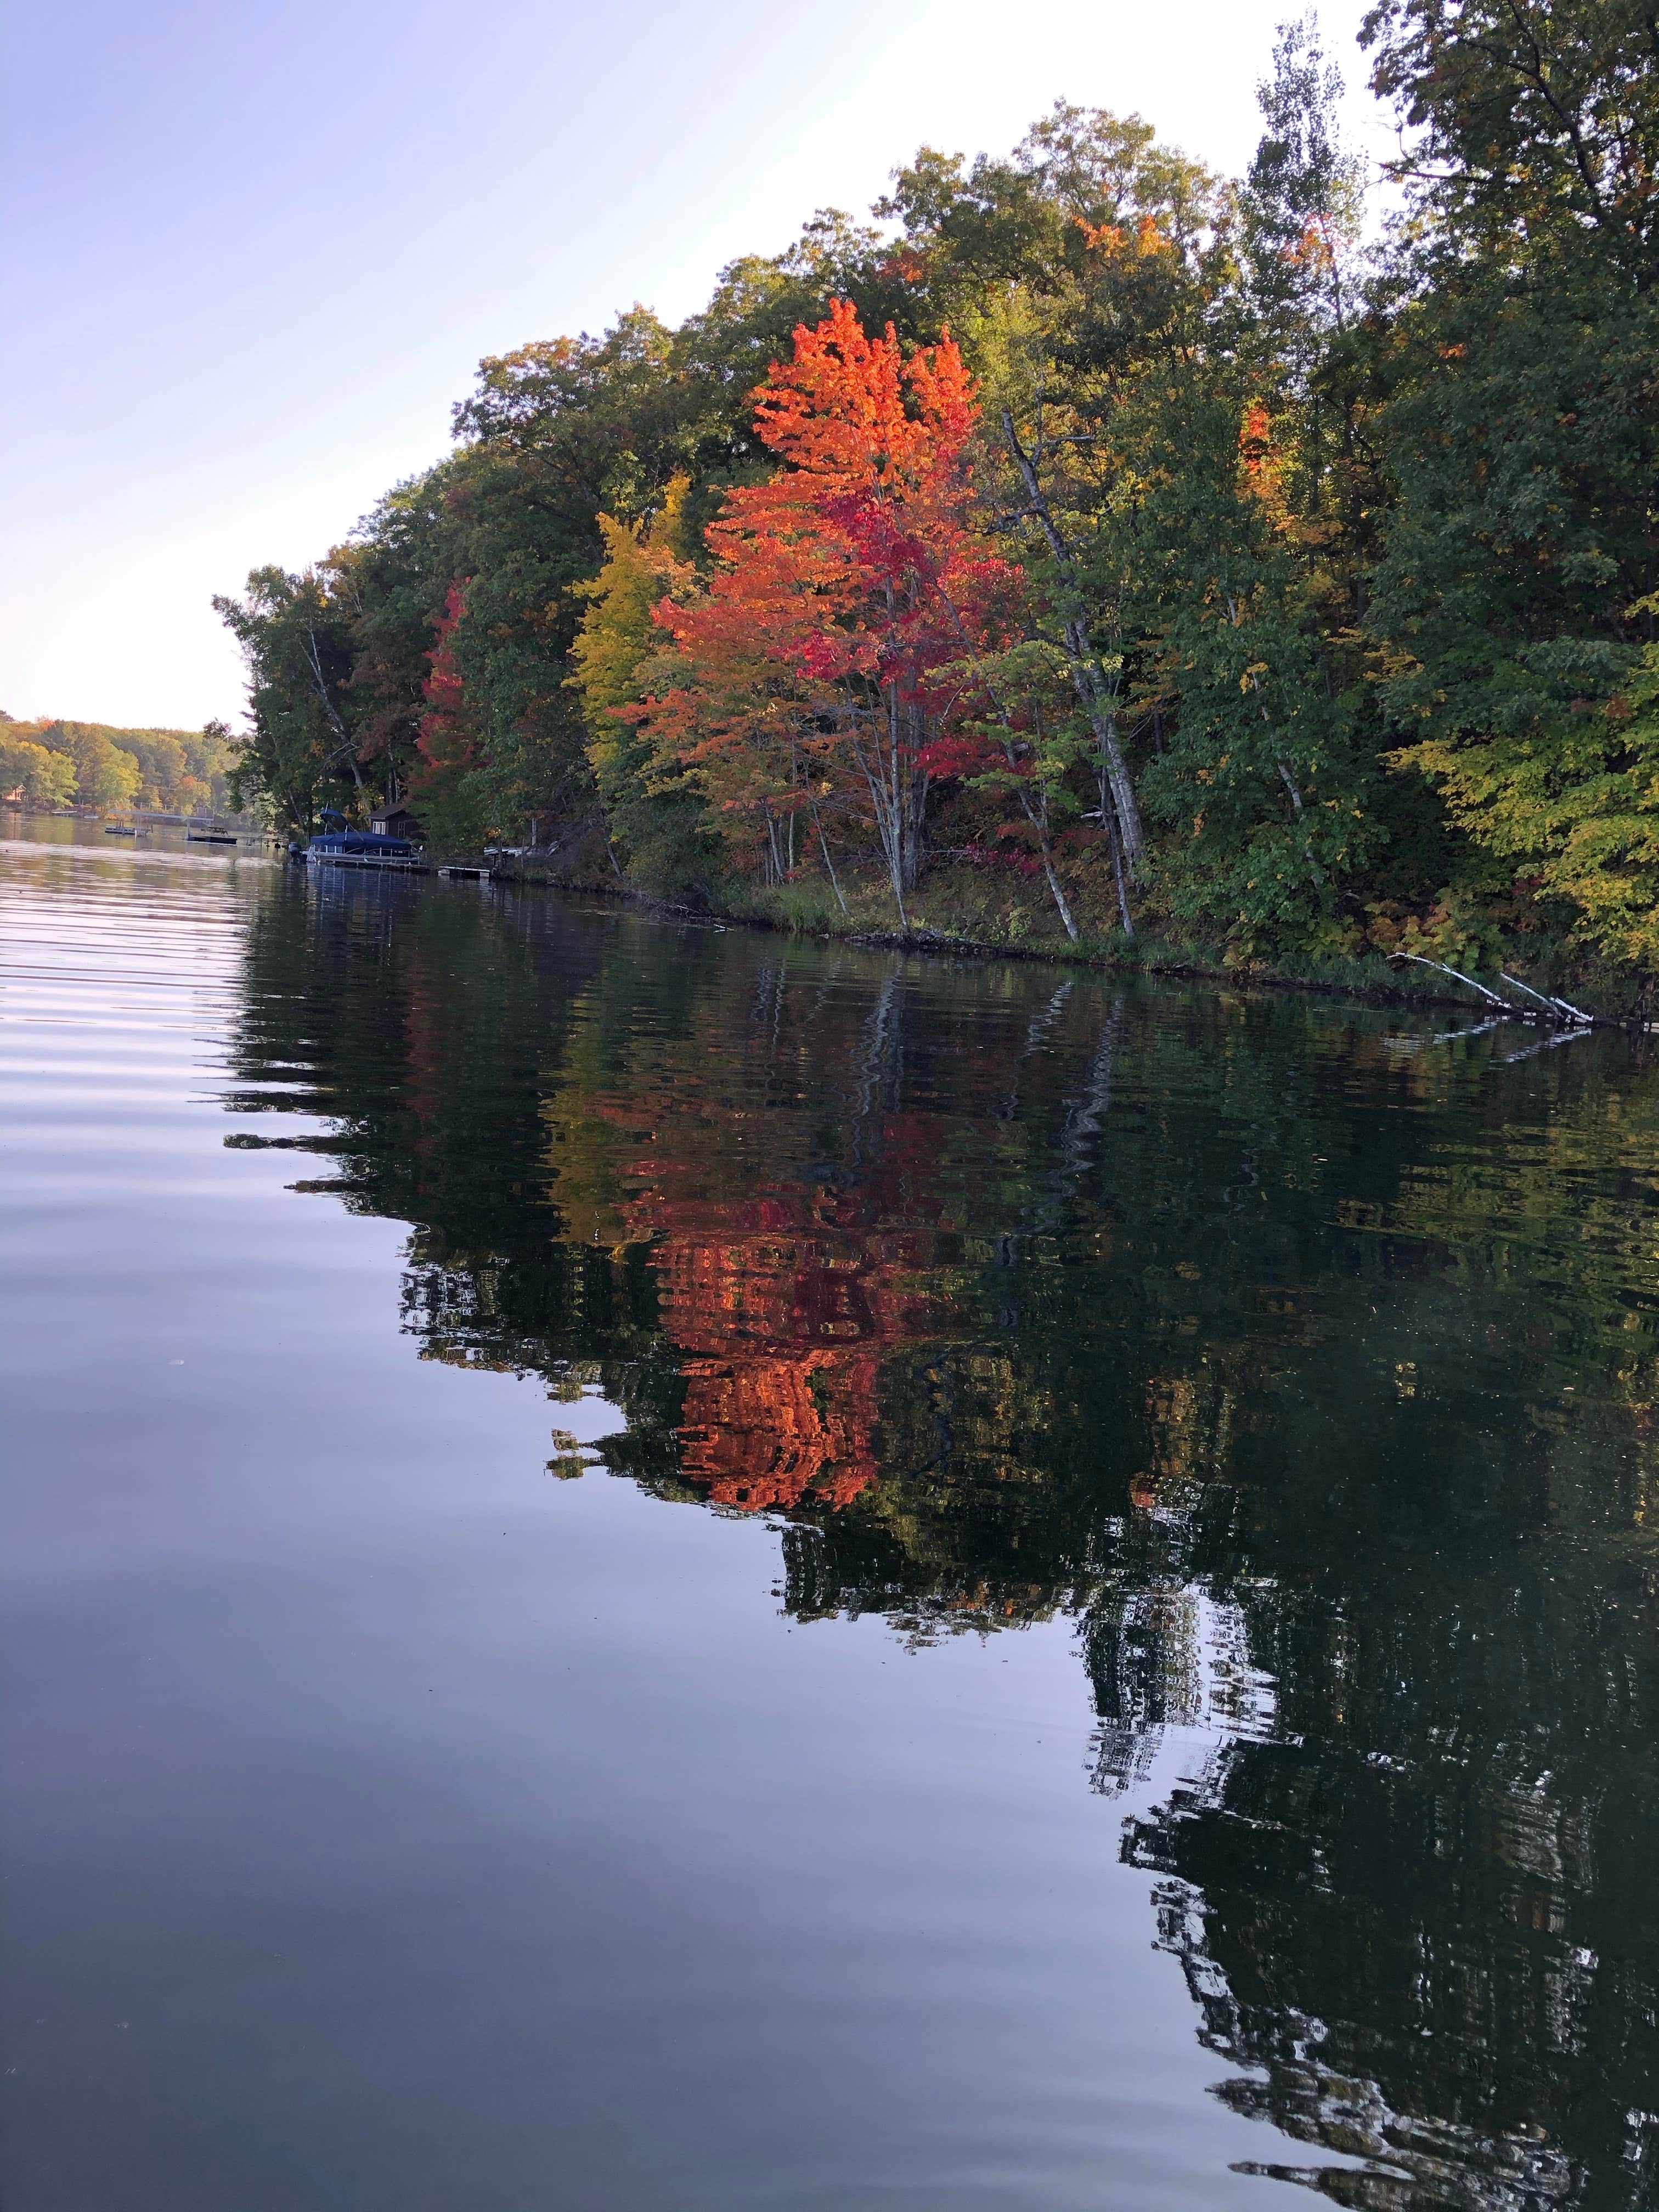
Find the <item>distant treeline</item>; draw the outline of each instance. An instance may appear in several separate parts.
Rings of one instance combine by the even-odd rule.
[[[1528,956],[1659,968],[1659,29],[1642,0],[1378,0],[1362,33],[1372,86],[1401,124],[1395,216],[1368,246],[1363,166],[1340,143],[1338,81],[1311,20],[1284,27],[1259,97],[1263,135],[1243,179],[1218,178],[1132,118],[1060,103],[1006,159],[919,151],[863,224],[827,210],[781,255],[732,262],[704,310],[675,328],[635,306],[604,334],[539,341],[483,363],[447,459],[396,489],[311,570],[258,569],[220,609],[248,656],[251,721],[234,786],[291,826],[402,796],[441,844],[532,837],[651,890],[833,927],[842,918],[1077,939],[1148,932],[1223,946],[1233,960],[1348,961],[1405,949],[1467,963]]]
[[[58,720],[19,720],[0,711],[0,798],[45,807],[79,804],[102,811],[131,806],[185,812],[221,810],[228,804],[227,776],[239,753],[223,725],[210,724],[202,730],[133,729]]]

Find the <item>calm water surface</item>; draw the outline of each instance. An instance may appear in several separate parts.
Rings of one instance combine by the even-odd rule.
[[[1352,2207],[1638,2207],[1659,2196],[1659,1076],[1639,1043],[1596,1036],[1560,1048],[1468,1020],[888,957],[430,881],[307,880],[274,864],[9,818],[0,855],[0,1437],[3,1437],[3,2200],[9,2212],[555,2212],[567,2209],[1268,2207],[1298,2184]]]

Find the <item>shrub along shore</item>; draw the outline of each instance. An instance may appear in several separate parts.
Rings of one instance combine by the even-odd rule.
[[[1410,963],[1442,963],[1522,1005],[1526,988],[1617,1016],[1644,1012],[1659,950],[1659,57],[1640,1],[1377,0],[1361,60],[1401,130],[1388,222],[1367,221],[1368,177],[1338,131],[1340,80],[1310,19],[1283,27],[1257,90],[1261,136],[1243,177],[1219,177],[1136,118],[1060,102],[1007,157],[919,150],[863,222],[822,210],[784,253],[732,262],[703,311],[674,327],[635,306],[602,335],[538,340],[483,364],[447,457],[392,491],[311,569],[261,568],[218,605],[247,655],[251,696],[232,791],[289,830],[403,802],[448,851],[496,841],[556,852],[556,872],[681,906],[822,933],[978,946],[1396,995],[1476,994]]]

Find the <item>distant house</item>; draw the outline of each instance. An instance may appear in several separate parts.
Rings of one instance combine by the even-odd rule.
[[[374,833],[404,839],[422,844],[426,842],[426,834],[423,828],[410,811],[400,805],[392,805],[374,811],[371,817],[371,829]]]

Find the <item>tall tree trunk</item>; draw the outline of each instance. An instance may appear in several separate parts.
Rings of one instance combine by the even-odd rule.
[[[823,826],[816,796],[811,795],[810,804],[815,827],[817,832],[823,860],[834,891],[844,917],[848,916],[848,908],[833,865]]]
[[[1132,939],[1135,934],[1128,901],[1121,847],[1111,807],[1104,766],[1102,763],[1097,777],[1101,822],[1108,840],[1123,933]]]
[[[1050,853],[1045,842],[1042,858],[1047,880],[1069,939],[1074,943],[1078,941],[1079,932],[1063,889],[1058,878]]]
[[[1041,805],[1033,799],[1029,784],[1021,779],[1013,785],[1027,822],[1037,836],[1041,859],[1048,886],[1070,941],[1078,942],[1079,931],[1053,861],[1047,787],[1043,787]],[[1010,767],[1018,775],[1019,763],[1012,734],[1007,731],[1006,719],[1002,747]]]
[[[365,787],[356,753],[356,742],[348,732],[332,699],[324,676],[313,628],[307,626],[308,656],[317,690],[326,716],[341,743],[331,758],[343,751],[348,757],[356,787],[360,794]]]
[[[1095,737],[1110,793],[1123,851],[1132,874],[1139,871],[1144,854],[1144,833],[1132,779],[1118,739],[1115,714],[1116,683],[1102,665],[1090,639],[1078,591],[1075,559],[1053,514],[1033,462],[1020,443],[1010,410],[1004,409],[1001,416],[1005,441],[1020,473],[1033,511],[1048,543],[1065,596],[1062,610],[1063,639],[1074,687]]]
[[[889,684],[882,702],[882,726],[866,739],[857,735],[856,723],[849,733],[850,750],[866,783],[875,817],[878,845],[886,865],[902,928],[908,933],[909,926],[904,902],[907,868],[911,848],[907,830],[906,783],[909,776],[900,739],[900,703],[896,685]]]

